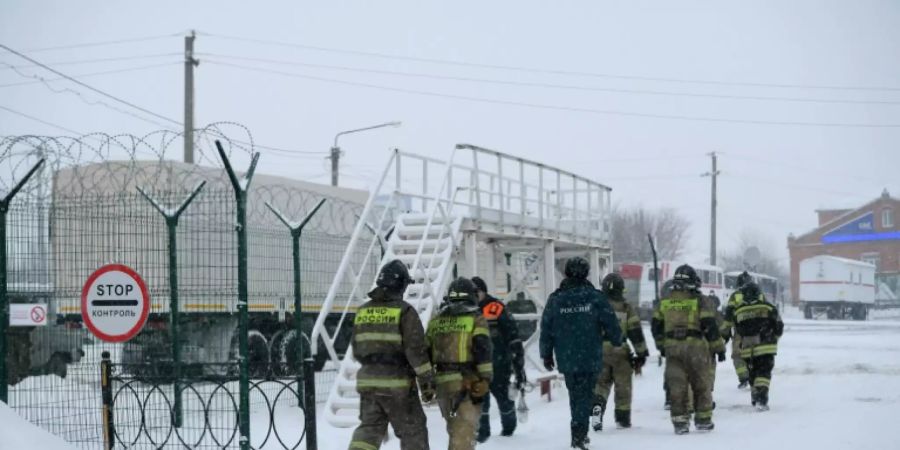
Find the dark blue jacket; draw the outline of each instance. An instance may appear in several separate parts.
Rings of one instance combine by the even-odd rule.
[[[540,354],[543,359],[551,358],[555,353],[559,372],[566,373],[600,372],[602,366],[602,341],[605,337],[615,346],[622,346],[622,335],[617,318],[605,295],[596,289],[589,281],[582,279],[567,278],[549,298],[542,315],[540,342]]]

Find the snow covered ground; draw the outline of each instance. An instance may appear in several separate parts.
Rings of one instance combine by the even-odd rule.
[[[900,427],[896,424],[900,413],[900,321],[841,322],[788,319],[784,338],[781,342],[771,389],[770,412],[758,413],[749,404],[749,392],[736,389],[737,381],[730,360],[718,366],[715,396],[717,408],[713,415],[717,430],[706,434],[693,432],[686,436],[674,436],[667,411],[663,411],[663,369],[655,364],[655,356],[634,384],[633,428],[628,430],[611,429],[591,434],[592,448],[656,448],[701,450],[739,447],[759,449],[802,448],[847,450],[900,448]],[[569,442],[567,395],[564,387],[555,387],[553,401],[548,403],[540,399],[536,391],[528,395],[531,410],[528,423],[521,425],[513,437],[494,436],[478,449],[513,449],[521,450],[566,449]],[[339,429],[319,423],[320,450],[346,449],[352,429]],[[443,421],[435,407],[427,411],[431,446],[436,449],[447,448],[447,439]],[[495,432],[501,428],[496,411],[492,411],[492,428]],[[381,448],[399,449],[398,441],[393,440]],[[608,410],[607,423],[613,422]]]
[[[852,450],[900,448],[900,428],[896,424],[900,411],[900,320],[889,319],[855,322],[803,320],[795,310],[788,310],[785,335],[780,344],[771,391],[771,411],[759,414],[749,405],[749,392],[739,390],[730,360],[718,367],[715,397],[718,407],[714,414],[716,430],[707,434],[673,435],[667,411],[663,411],[662,368],[656,365],[656,352],[634,385],[633,428],[628,430],[609,429],[601,433],[592,433],[593,448],[617,448],[720,449],[736,446],[755,448],[803,448]],[[42,385],[49,385],[45,377],[30,378],[13,389],[14,404],[20,414],[58,432],[69,430],[65,438],[79,441],[77,448],[100,448],[99,397],[94,369],[76,372],[61,385],[55,399],[67,412],[46,416],[48,411],[28,408],[31,395],[47,395],[36,390]],[[566,449],[569,441],[567,395],[564,386],[554,386],[552,403],[541,399],[535,390],[527,398],[531,411],[528,423],[521,424],[514,437],[493,437],[478,449],[512,449],[523,450]],[[56,438],[22,425],[8,408],[0,410],[0,450],[26,448],[63,449]],[[303,420],[301,410],[286,405],[277,409],[275,419],[280,438],[291,446],[298,440]],[[353,429],[334,428],[321,419],[318,428],[320,450],[346,450]],[[445,425],[436,408],[427,408],[431,444],[434,449],[447,448]],[[264,438],[270,419],[265,408],[252,408],[251,441],[257,448]],[[216,422],[231,423],[236,419],[230,411],[214,418]],[[274,435],[270,435],[265,449],[282,449]],[[496,433],[500,428],[497,412],[492,410],[492,427]],[[399,450],[399,443],[394,439],[381,448]],[[37,440],[34,445],[18,440],[23,435]],[[160,425],[154,432],[163,433],[169,427]],[[231,426],[218,433],[231,434]],[[611,410],[607,415],[607,423],[612,423]]]
[[[75,448],[58,437],[26,421],[4,403],[0,402],[0,450],[21,450],[25,449],[44,450],[74,450]]]

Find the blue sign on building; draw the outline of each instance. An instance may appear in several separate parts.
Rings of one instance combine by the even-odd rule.
[[[874,212],[869,212],[850,221],[826,233],[822,236],[821,241],[826,244],[833,243],[865,242],[869,241],[900,240],[900,232],[876,232],[874,226]]]

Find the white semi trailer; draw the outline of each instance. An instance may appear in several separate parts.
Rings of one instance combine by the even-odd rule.
[[[842,319],[865,320],[868,315],[868,310],[875,304],[875,266],[861,261],[825,255],[820,255],[800,261],[799,274],[799,298],[801,307],[807,319],[823,317],[830,319]]]

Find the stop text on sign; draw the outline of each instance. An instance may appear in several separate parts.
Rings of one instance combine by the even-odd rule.
[[[149,317],[150,301],[147,288],[142,278],[130,267],[120,264],[111,264],[99,268],[90,275],[82,289],[81,306],[82,317],[87,328],[97,337],[108,342],[125,342],[140,332]]]

